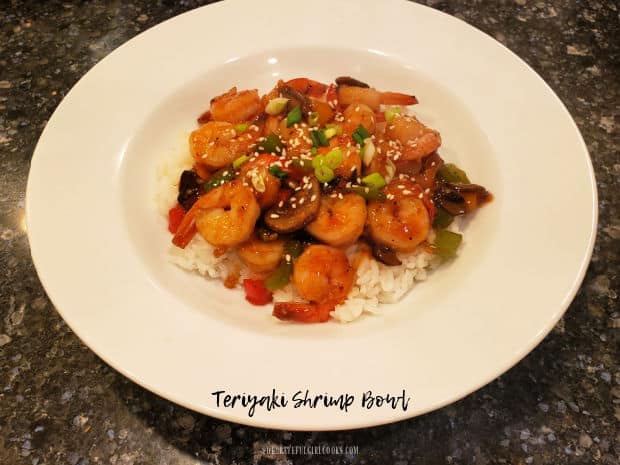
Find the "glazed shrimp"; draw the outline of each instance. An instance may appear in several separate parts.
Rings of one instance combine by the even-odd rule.
[[[367,226],[371,237],[376,243],[387,246],[397,251],[406,252],[412,251],[427,238],[430,231],[431,223],[429,213],[423,202],[419,197],[421,191],[417,185],[407,180],[393,180],[385,189],[387,199],[371,201],[368,206]]]
[[[343,129],[343,133],[350,135],[361,125],[371,134],[375,134],[376,124],[375,112],[367,105],[363,103],[354,103],[347,106],[343,113],[344,118]]]
[[[321,197],[321,204],[317,218],[306,227],[306,230],[313,236],[331,246],[338,247],[349,245],[354,243],[362,234],[366,220],[367,209],[365,200],[357,194],[349,193],[341,197],[343,198],[327,196]]]
[[[237,254],[241,259],[253,272],[262,273],[274,270],[279,264],[284,254],[284,243],[281,239],[269,242],[264,242],[253,236],[250,240],[240,245],[237,250]]]
[[[237,88],[233,87],[227,92],[212,99],[210,106],[210,113],[212,120],[233,123],[239,123],[250,120],[262,110],[261,101],[260,97],[256,89],[237,92]]]
[[[241,166],[240,171],[241,179],[244,179],[245,183],[253,188],[257,200],[262,210],[273,205],[277,202],[281,183],[279,179],[271,174],[268,170],[271,164],[279,160],[279,157],[271,154],[262,154],[257,157],[252,158]]]
[[[260,214],[260,208],[254,196],[252,189],[243,185],[240,181],[232,181],[215,188],[198,199],[183,218],[172,240],[173,244],[183,249],[198,231],[206,241],[217,247],[229,247],[238,245],[246,241],[251,237],[256,221]]]
[[[189,138],[190,152],[192,156],[197,163],[202,164],[209,168],[215,169],[222,168],[230,164],[238,157],[248,152],[251,146],[254,145],[260,134],[252,128],[242,133],[237,133],[234,127],[231,123],[218,121],[210,121],[192,132]]]
[[[279,129],[279,133],[286,144],[286,151],[289,156],[297,156],[309,152],[313,145],[312,139],[310,137],[310,129],[306,123],[298,124],[288,127],[287,126],[286,117],[280,122]]]
[[[346,256],[341,250],[326,245],[310,245],[294,263],[293,281],[301,297],[309,301],[309,303],[287,302],[277,302],[274,307],[273,315],[282,320],[290,320],[302,322],[326,322],[329,318],[329,314],[336,306],[345,300],[354,282],[355,273]]]
[[[393,92],[383,92],[371,87],[364,83],[348,77],[343,77],[335,79],[338,84],[337,94],[339,104],[344,106],[356,103],[364,103],[374,111],[378,111],[381,105],[413,105],[418,103],[416,96]]]
[[[422,158],[437,150],[441,144],[441,138],[438,132],[426,126],[413,116],[405,115],[397,115],[386,127],[385,136],[390,139],[399,141],[402,145],[402,158],[405,160],[413,160]]]

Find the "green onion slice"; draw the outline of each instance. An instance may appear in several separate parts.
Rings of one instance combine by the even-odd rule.
[[[324,164],[322,164],[315,168],[315,176],[317,177],[318,181],[322,183],[326,183],[330,181],[334,178],[334,173],[332,169],[328,166]]]
[[[386,185],[385,179],[380,174],[376,172],[362,178],[362,183],[366,185],[375,189],[380,189]]]
[[[300,122],[302,119],[302,114],[300,106],[297,106],[287,114],[287,127],[289,127],[295,124]]]
[[[233,169],[237,169],[247,161],[249,160],[249,157],[246,155],[242,155],[233,161],[232,165],[233,167]]]
[[[324,157],[323,163],[327,166],[333,170],[339,167],[342,163],[344,159],[344,156],[342,152],[339,148],[335,148],[327,153]]]
[[[280,166],[273,164],[275,165],[271,165],[268,169],[269,173],[276,177],[280,179],[282,179],[286,178],[288,174],[282,170]]]

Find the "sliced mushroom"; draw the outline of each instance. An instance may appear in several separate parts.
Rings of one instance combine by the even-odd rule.
[[[311,100],[305,95],[301,93],[289,86],[285,85],[278,86],[278,91],[282,96],[290,99],[288,106],[289,111],[296,107],[296,106],[300,106],[301,110],[304,115],[308,115],[310,113],[314,110]]]
[[[284,201],[267,210],[264,216],[264,222],[270,229],[278,233],[289,233],[303,228],[317,217],[320,205],[320,189],[318,181],[312,176],[309,181],[298,185],[299,190],[294,191],[293,195]]]
[[[402,263],[398,257],[395,250],[387,246],[378,244],[374,244],[372,250],[373,256],[379,261],[389,266],[398,266],[402,264]]]
[[[456,216],[465,214],[470,212],[492,199],[492,195],[482,186],[474,184],[450,183],[445,182],[440,184],[439,188],[435,192],[434,201],[452,215]]]
[[[202,194],[204,194],[203,185],[204,181],[200,178],[196,172],[192,170],[186,170],[182,172],[179,183],[179,192],[177,198],[178,203],[183,206],[186,211],[189,210]]]
[[[349,76],[342,76],[335,79],[336,84],[357,87],[368,88],[371,87],[367,84],[363,82],[353,78]]]

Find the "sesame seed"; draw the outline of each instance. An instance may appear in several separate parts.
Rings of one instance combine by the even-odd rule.
[[[302,205],[304,203],[305,199],[306,198],[302,198],[299,200],[299,204]]]
[[[367,187],[364,188],[365,193],[368,193],[370,189]]]
[[[396,188],[403,190],[401,189],[405,189],[405,186],[401,184],[400,184],[396,186],[398,187]]]
[[[342,193],[338,193],[338,197],[341,201],[343,198],[343,197]]]
[[[311,202],[314,202],[315,201],[317,196],[314,194],[313,194],[310,199]]]
[[[410,190],[406,189],[404,190],[403,190],[402,194],[407,195],[409,195],[413,193]]]
[[[297,207],[297,205],[295,204],[291,204],[291,207],[294,209],[298,208]]]
[[[355,107],[355,112],[359,112],[360,111],[360,107],[358,106]]]
[[[274,219],[280,218],[279,217],[279,215],[275,213],[271,213],[273,214],[270,214],[270,217]]]
[[[423,193],[420,193],[418,196],[419,199],[422,199],[423,197]]]
[[[286,261],[289,262],[291,261],[291,257],[290,254],[286,254],[285,257]]]

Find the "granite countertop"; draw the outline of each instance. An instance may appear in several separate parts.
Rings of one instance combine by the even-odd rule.
[[[457,403],[410,421],[357,431],[326,433],[296,433],[250,428],[202,416],[151,394],[110,368],[79,341],[54,310],[38,279],[31,260],[24,224],[24,195],[31,154],[48,117],[77,80],[104,56],[136,34],[172,16],[200,5],[200,1],[55,1],[45,2],[12,0],[0,4],[0,258],[0,464],[231,464],[235,463],[484,464],[620,464],[620,371],[619,358],[620,307],[618,303],[620,252],[620,130],[620,7],[616,1],[463,1],[426,0],[428,5],[456,16],[485,31],[522,57],[546,80],[570,110],[590,150],[598,182],[600,216],[595,251],[585,281],[567,313],[548,337],[524,360],[500,378]],[[268,453],[266,446],[289,445],[340,445],[358,446],[358,453],[315,456]]]

